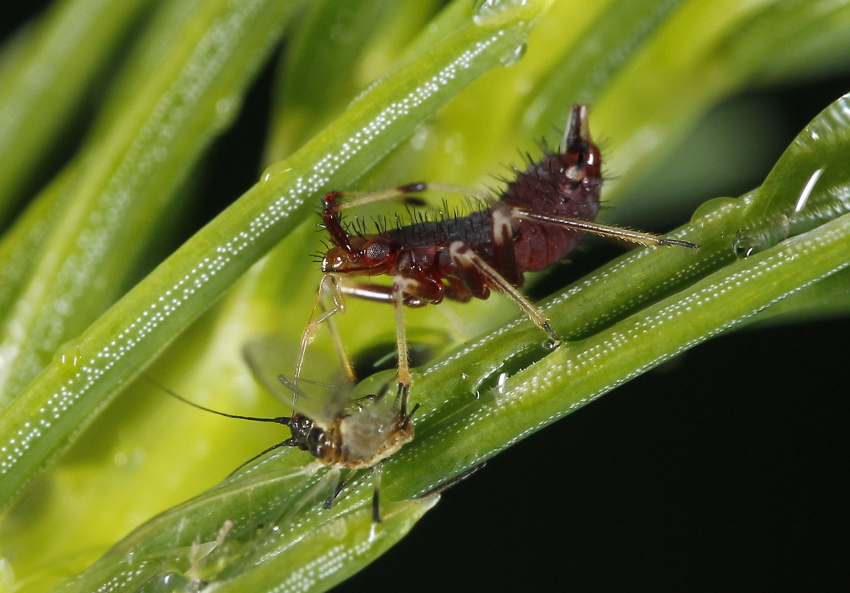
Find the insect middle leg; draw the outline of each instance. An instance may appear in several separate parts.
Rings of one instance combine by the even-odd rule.
[[[439,281],[425,276],[420,277],[399,274],[394,277],[392,286],[388,286],[354,281],[344,278],[340,278],[337,286],[341,294],[369,301],[393,304],[395,312],[395,328],[397,352],[397,380],[400,386],[401,410],[407,410],[407,397],[411,380],[404,314],[404,307],[420,307],[430,303],[439,303],[443,298],[444,287]]]
[[[506,278],[486,262],[471,248],[463,242],[455,241],[449,247],[449,253],[456,270],[462,281],[469,289],[473,296],[484,299],[489,295],[489,289],[493,288],[505,294],[515,302],[537,326],[543,329],[554,341],[560,341],[550,326],[548,318],[533,304]]]

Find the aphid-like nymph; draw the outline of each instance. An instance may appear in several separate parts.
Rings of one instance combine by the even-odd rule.
[[[298,411],[290,417],[282,417],[273,419],[289,427],[292,436],[275,447],[294,446],[308,452],[323,463],[349,469],[364,469],[373,467],[394,454],[414,437],[413,411],[408,413],[404,405],[399,406],[394,397],[387,397],[386,392],[351,401],[333,400],[324,404],[321,408],[311,405],[309,396],[285,377],[279,376],[281,383],[298,395],[293,405]]]
[[[320,324],[345,308],[344,296],[394,304],[398,365],[397,377],[404,399],[411,381],[402,308],[438,304],[445,298],[462,302],[488,298],[492,289],[505,293],[541,328],[557,341],[546,315],[519,292],[525,272],[541,270],[564,258],[588,232],[649,246],[674,246],[698,249],[693,243],[596,223],[602,182],[600,149],[590,139],[586,106],[574,105],[560,150],[552,152],[518,172],[498,199],[485,193],[452,186],[418,183],[369,194],[330,192],[323,199],[322,220],[333,244],[322,260],[323,277],[317,302],[323,313],[312,317],[303,333],[296,368],[296,381],[300,374],[306,350]],[[372,235],[348,233],[340,218],[340,210],[381,200],[407,196],[430,190],[480,197],[486,207],[462,217],[445,217],[380,231]],[[393,277],[389,286],[363,282],[359,278],[383,275]],[[344,359],[340,341],[331,323],[337,348]]]
[[[243,466],[280,447],[295,447],[308,452],[323,464],[347,470],[372,469],[374,485],[373,506],[373,520],[380,523],[379,499],[380,481],[380,465],[414,438],[414,426],[412,417],[418,407],[408,410],[406,397],[388,395],[386,388],[377,394],[355,399],[348,398],[345,390],[337,388],[324,401],[310,396],[286,377],[272,373],[266,342],[254,342],[245,347],[245,358],[257,382],[278,399],[293,407],[292,416],[259,417],[228,414],[199,405],[186,399],[148,377],[157,387],[191,406],[225,417],[251,421],[281,424],[290,428],[290,437],[268,448],[246,462]],[[332,492],[325,504],[329,508],[341,488],[341,484]]]

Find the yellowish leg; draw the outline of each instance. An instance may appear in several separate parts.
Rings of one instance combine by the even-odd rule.
[[[321,324],[327,322],[333,345],[347,379],[353,383],[355,378],[352,364],[345,351],[340,334],[332,315],[345,312],[345,301],[339,286],[339,280],[334,274],[326,274],[322,279],[314,306],[311,312],[311,317],[302,334],[296,361],[294,380],[296,386],[300,380],[306,355],[307,347],[312,343]],[[315,316],[317,308],[322,311],[319,315]]]

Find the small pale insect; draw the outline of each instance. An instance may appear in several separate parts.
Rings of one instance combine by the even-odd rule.
[[[292,436],[277,446],[294,446],[306,451],[325,464],[351,469],[363,469],[375,466],[395,453],[414,438],[412,416],[418,406],[409,411],[406,398],[387,396],[386,388],[377,394],[357,399],[349,399],[344,389],[335,389],[324,401],[311,397],[286,377],[274,372],[274,348],[269,347],[266,341],[250,342],[245,348],[245,358],[257,382],[273,395],[282,401],[289,399],[295,411],[292,416],[273,419],[290,427]]]
[[[379,500],[380,482],[380,464],[398,451],[415,437],[412,417],[418,406],[408,411],[406,397],[388,395],[386,388],[377,394],[351,400],[345,389],[333,389],[330,396],[323,401],[309,395],[286,377],[273,372],[275,349],[266,341],[250,342],[245,348],[245,358],[257,382],[273,395],[294,408],[291,416],[259,417],[230,414],[211,409],[192,402],[154,381],[149,380],[174,397],[194,407],[225,417],[251,421],[281,424],[290,428],[290,437],[268,448],[249,460],[244,465],[276,449],[283,447],[296,447],[307,452],[324,464],[348,470],[372,469],[374,482],[373,507],[373,520],[380,522]],[[342,487],[341,483],[331,493],[324,506],[329,507]]]

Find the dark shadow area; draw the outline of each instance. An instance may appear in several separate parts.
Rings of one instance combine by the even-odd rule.
[[[739,333],[711,340],[674,361],[631,382],[499,455],[469,480],[446,492],[440,502],[401,543],[336,591],[391,590],[403,583],[404,591],[526,590],[532,587],[582,591],[822,590],[847,578],[848,485],[842,469],[850,452],[846,428],[850,415],[844,347],[850,324],[844,320]]]

